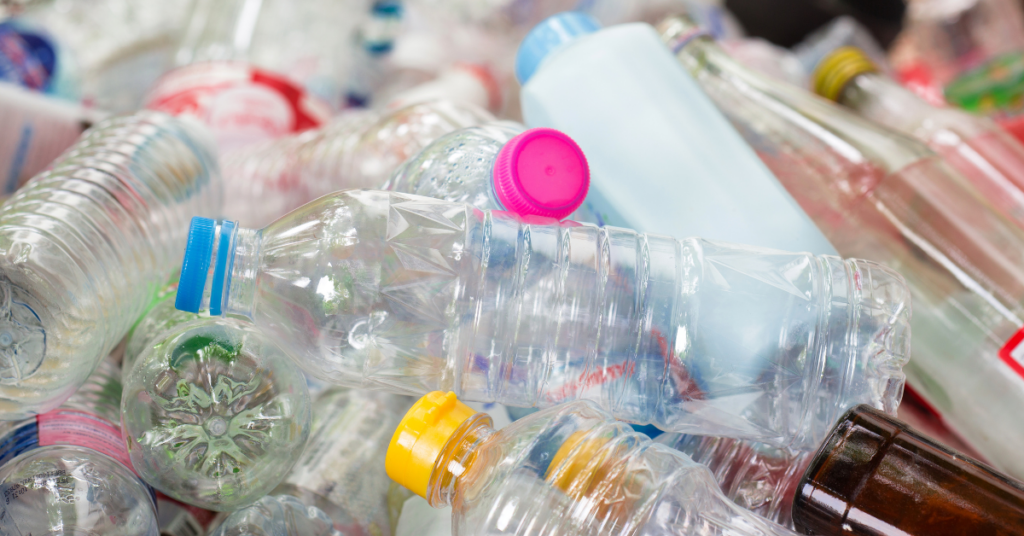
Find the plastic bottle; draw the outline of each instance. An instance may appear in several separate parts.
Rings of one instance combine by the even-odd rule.
[[[100,115],[69,103],[35,93],[11,84],[0,84],[0,117],[5,118],[0,128],[0,161],[6,164],[0,168],[0,195],[9,196],[30,178],[40,172],[78,139],[81,134],[99,119]]]
[[[395,499],[401,501],[408,496],[395,489],[384,469],[384,457],[391,435],[413,400],[407,397],[378,392],[331,387],[317,398],[313,407],[314,421],[308,444],[289,474],[271,494],[293,496],[306,505],[319,509],[332,519],[335,527],[343,533],[388,536],[394,533],[395,519],[391,519],[389,504]]]
[[[812,451],[793,452],[758,443],[728,438],[670,433],[658,436],[653,442],[668,446],[683,453],[696,462],[707,467],[726,496],[738,505],[782,526],[793,529],[792,506],[799,482],[810,461]]]
[[[563,131],[577,141],[588,157],[593,176],[586,206],[590,222],[676,236],[694,236],[792,251],[832,254],[836,252],[686,72],[681,69],[650,26],[642,23],[621,24],[602,30],[591,17],[572,11],[549,18],[533,29],[520,46],[516,62],[517,77],[523,85],[520,96],[525,123],[531,127],[549,127]]]
[[[170,299],[154,308],[148,316],[164,320],[160,323],[141,323],[132,337],[149,337],[141,354],[131,359],[131,370],[126,376],[121,407],[124,436],[132,461],[142,478],[168,496],[209,510],[230,511],[258,500],[282,482],[305,445],[310,429],[310,401],[304,377],[280,348],[249,325],[230,318],[198,318],[192,314],[174,310]],[[194,317],[183,322],[181,317]]]
[[[573,140],[557,130],[542,128],[526,130],[520,124],[504,121],[459,130],[441,137],[405,162],[384,185],[381,189],[432,197],[448,201],[466,203],[480,209],[510,210],[522,216],[534,215],[562,219],[573,213],[584,202],[590,182],[589,166],[583,152]]]
[[[1024,146],[989,119],[951,108],[933,106],[882,74],[859,49],[842,48],[825,57],[814,73],[814,89],[816,93],[850,108],[863,117],[925,142],[949,164],[970,182],[971,186],[1004,215],[1024,228]]]
[[[146,112],[102,121],[88,132],[45,172],[28,182],[0,211],[0,419],[15,420],[54,409],[85,381],[92,369],[116,345],[177,268],[171,259],[184,245],[183,218],[196,213],[219,212],[222,194],[219,176],[209,142],[200,127],[158,113]]]
[[[331,519],[322,511],[315,507],[306,506],[296,498],[286,495],[268,496],[261,497],[256,503],[235,511],[221,523],[211,536],[347,536],[334,528]]]
[[[224,214],[245,226],[256,227],[262,226],[316,198],[339,189],[380,187],[399,165],[440,136],[456,130],[493,120],[491,115],[473,105],[442,100],[411,104],[404,108],[387,112],[368,111],[343,113],[324,128],[231,152],[222,159],[227,190],[232,192],[226,203]]]
[[[153,492],[133,471],[119,428],[120,371],[113,359],[107,358],[102,361],[88,381],[60,408],[16,424],[0,436],[0,494],[5,499],[0,505],[0,533],[14,535],[45,534],[75,534],[125,536],[157,536],[158,530]]]
[[[1019,534],[1024,524],[1024,484],[994,470],[964,455],[941,446],[923,437],[899,421],[862,405],[850,410],[838,423],[815,455],[798,487],[799,492],[794,502],[793,517],[797,527],[805,533],[826,536],[868,536],[1009,535]]]
[[[871,122],[806,91],[759,76],[734,62],[707,37],[699,37],[699,29],[678,17],[662,23],[663,36],[677,51],[679,58],[756,149],[759,155],[843,254],[881,262],[905,276],[913,297],[913,357],[905,369],[912,385],[959,435],[990,461],[1011,474],[1024,477],[1024,461],[1018,449],[1024,442],[1024,422],[1018,417],[1024,405],[1024,369],[1013,353],[1024,336],[1024,271],[1024,235],[1014,223],[1000,216],[968,186],[967,182],[922,143]]]
[[[322,197],[259,231],[195,218],[175,306],[197,312],[208,300],[211,314],[242,314],[275,336],[309,374],[337,384],[414,394],[449,388],[469,400],[519,406],[548,406],[579,398],[595,399],[621,419],[677,431],[749,438],[780,445],[815,445],[840,414],[857,403],[868,402],[893,413],[902,392],[902,368],[908,351],[909,299],[899,274],[872,263],[774,251],[689,238],[681,240],[631,231],[476,209],[468,205],[391,192],[345,191]]]
[[[457,401],[454,393],[431,392],[413,406],[397,428],[389,446],[386,463],[389,476],[427,500],[434,507],[452,506],[453,535],[479,534],[544,534],[565,536],[608,534],[695,535],[782,535],[794,533],[737,506],[722,494],[709,471],[679,452],[654,443],[588,401],[573,402],[532,414],[496,432],[489,417]]]

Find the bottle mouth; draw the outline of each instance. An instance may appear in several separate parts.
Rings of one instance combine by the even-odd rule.
[[[534,128],[521,133],[507,142],[497,154],[492,171],[492,185],[497,199],[505,209],[524,216],[533,215],[561,219],[573,213],[583,202],[589,189],[590,173],[588,162],[579,145],[567,135],[557,130],[548,128]]]
[[[177,309],[188,312],[197,313],[207,305],[211,316],[222,316],[226,297],[230,290],[230,279],[234,258],[234,244],[238,228],[236,222],[198,217],[193,217],[190,227],[175,303]]]

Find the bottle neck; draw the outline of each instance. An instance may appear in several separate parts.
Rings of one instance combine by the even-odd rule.
[[[257,229],[237,229],[232,246],[232,253],[228,261],[227,272],[228,276],[226,280],[222,297],[223,309],[224,314],[235,314],[253,318],[256,299],[256,282],[260,264],[259,259],[261,251],[262,231]]]
[[[183,38],[175,57],[175,63],[180,66],[201,61],[247,60],[251,43],[260,14],[263,0],[199,0],[193,7]]]
[[[427,488],[427,500],[432,507],[439,508],[446,506],[454,506],[458,501],[465,476],[475,460],[480,446],[495,432],[491,418],[486,413],[477,413],[462,423],[449,439],[437,460],[431,473]]]
[[[877,73],[863,73],[850,80],[839,93],[837,102],[858,112],[861,116],[908,135],[913,135],[915,130],[936,110],[933,106],[887,77]]]

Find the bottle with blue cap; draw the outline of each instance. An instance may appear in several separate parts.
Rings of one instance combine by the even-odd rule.
[[[516,75],[522,85],[520,97],[526,125],[555,128],[571,136],[588,156],[592,173],[591,191],[578,218],[598,223],[675,236],[693,236],[793,251],[835,255],[835,250],[694,81],[678,64],[650,25],[642,23],[621,24],[604,29],[586,13],[568,12],[553,16],[536,26],[521,43],[515,62]]]
[[[862,402],[893,412],[902,394],[902,372],[909,346],[907,291],[899,274],[869,262],[762,249],[690,238],[682,239],[500,211],[394,192],[348,190],[319,198],[261,230],[238,228],[233,222],[194,218],[175,305],[183,310],[246,316],[272,335],[310,375],[336,384],[412,394],[447,388],[470,400],[525,407],[548,406],[579,398],[594,399],[625,421],[654,424],[665,430],[749,438],[782,446],[814,445],[846,408]]]
[[[51,410],[67,399],[120,340],[176,271],[175,257],[185,245],[184,218],[196,213],[219,212],[222,192],[211,140],[199,125],[152,111],[108,119],[91,129],[57,161],[16,193],[0,210],[0,420],[16,420]]]

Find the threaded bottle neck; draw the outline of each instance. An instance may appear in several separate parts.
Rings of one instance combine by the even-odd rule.
[[[481,444],[495,432],[491,419],[486,413],[478,413],[461,424],[448,441],[434,465],[427,488],[427,498],[430,505],[437,508],[456,504],[462,478],[472,465]]]
[[[262,231],[258,230],[239,228],[233,243],[233,251],[229,262],[223,300],[225,313],[242,315],[253,319],[256,300],[256,281],[259,269],[259,259],[261,251]]]

